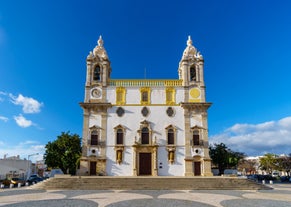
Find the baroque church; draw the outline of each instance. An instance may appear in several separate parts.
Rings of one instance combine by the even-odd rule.
[[[204,66],[204,60],[201,54],[193,45],[189,35],[186,46],[178,66],[178,79],[110,79],[111,71],[110,61],[104,46],[101,35],[96,46],[87,57],[87,66],[84,102],[79,103],[83,110],[82,155],[80,162],[80,175],[137,176],[211,176],[211,161],[209,154],[207,111],[211,104],[205,99]]]

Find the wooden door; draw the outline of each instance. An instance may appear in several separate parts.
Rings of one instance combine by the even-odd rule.
[[[96,175],[96,166],[97,162],[90,162],[90,175]]]
[[[200,176],[201,174],[201,162],[194,162],[194,175],[196,176]]]
[[[151,160],[152,156],[151,158],[151,153],[139,153],[139,175],[152,175],[152,171],[151,168],[152,164]]]

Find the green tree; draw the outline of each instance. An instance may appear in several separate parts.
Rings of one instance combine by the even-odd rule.
[[[68,132],[65,133],[63,132],[58,136],[56,140],[52,142],[47,142],[49,143],[45,145],[46,150],[44,155],[45,163],[49,167],[54,168],[58,168],[62,169],[64,173],[70,172],[69,173],[75,176],[76,172],[76,168],[78,164],[77,162],[81,156],[81,138],[76,134],[71,134]]]
[[[262,157],[260,157],[260,167],[261,169],[266,171],[270,174],[272,174],[273,170],[278,170],[279,166],[278,160],[278,156],[276,154],[268,153],[266,154]]]
[[[244,153],[239,152],[235,152],[228,148],[224,143],[219,143],[221,144],[215,144],[210,146],[209,148],[210,152],[210,156],[212,160],[212,163],[217,166],[219,171],[219,175],[221,175],[223,174],[225,169],[230,168],[236,168],[238,164],[239,161],[245,157]]]
[[[291,164],[291,152],[289,155],[281,156],[277,158],[278,163],[279,167],[279,169],[277,170],[284,171],[286,172],[288,176],[290,176]]]

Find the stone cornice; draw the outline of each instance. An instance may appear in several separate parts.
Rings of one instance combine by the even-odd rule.
[[[103,103],[105,102],[101,103],[86,103],[80,102],[82,103],[79,103],[82,108],[85,109],[95,109],[99,108],[104,109],[111,108],[112,106],[112,104],[110,103]]]
[[[192,109],[190,110],[197,109],[201,109],[206,110],[213,104],[211,103],[198,103],[194,102],[196,103],[190,102],[181,102],[180,105],[182,107],[185,109]]]

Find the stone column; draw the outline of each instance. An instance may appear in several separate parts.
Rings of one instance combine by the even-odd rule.
[[[133,176],[137,176],[137,164],[136,159],[137,155],[136,148],[137,147],[133,146]]]

